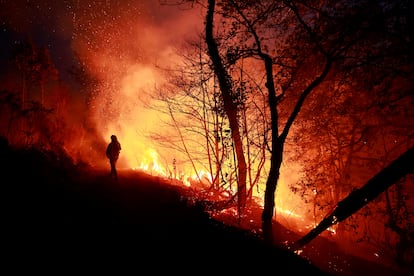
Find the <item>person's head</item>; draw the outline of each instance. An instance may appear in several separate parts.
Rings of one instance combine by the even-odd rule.
[[[111,135],[111,139],[112,141],[116,141],[117,139],[118,138],[114,135]]]

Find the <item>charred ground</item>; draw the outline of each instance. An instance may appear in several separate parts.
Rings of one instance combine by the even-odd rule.
[[[43,152],[31,149],[13,149],[3,142],[1,152],[3,157],[1,166],[2,170],[5,208],[5,214],[3,238],[7,255],[6,263],[15,271],[70,272],[84,272],[113,271],[118,274],[143,272],[147,274],[170,273],[190,274],[267,272],[272,271],[279,274],[311,274],[328,275],[333,273],[313,264],[308,260],[285,249],[264,244],[258,235],[235,226],[212,218],[206,211],[203,204],[198,204],[197,198],[184,187],[169,185],[165,180],[135,171],[121,171],[117,183],[109,178],[108,171],[79,164],[75,166],[70,158],[50,152]],[[333,252],[323,252],[328,256]]]
[[[87,271],[114,270],[118,274],[126,271],[134,273],[141,271],[150,274],[179,272],[186,274],[192,274],[212,272],[231,272],[264,271],[271,268],[277,270],[289,270],[289,273],[312,273],[323,274],[320,270],[305,260],[285,250],[268,246],[262,243],[259,238],[246,231],[229,226],[210,218],[200,205],[195,204],[181,188],[163,183],[161,179],[133,171],[122,172],[117,183],[108,178],[108,172],[86,166],[74,166],[69,158],[57,157],[55,154],[33,150],[15,150],[3,145],[2,150],[3,159],[2,170],[6,180],[3,184],[6,209],[5,231],[3,235],[7,257],[6,264],[10,265],[16,272],[21,270],[50,272]]]

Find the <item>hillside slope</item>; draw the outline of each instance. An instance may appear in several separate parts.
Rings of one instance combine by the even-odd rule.
[[[325,274],[307,261],[284,249],[267,246],[249,232],[222,223],[211,218],[200,206],[192,204],[178,187],[167,185],[157,178],[131,171],[122,173],[118,182],[111,181],[106,172],[86,167],[82,168],[74,167],[70,160],[47,153],[40,153],[33,150],[13,150],[3,147],[2,155],[7,157],[2,162],[5,194],[6,212],[3,236],[7,257],[5,263],[16,273],[25,271],[46,273],[85,272],[96,273],[101,271],[119,274],[144,271],[144,274],[173,273],[187,274],[269,272]]]

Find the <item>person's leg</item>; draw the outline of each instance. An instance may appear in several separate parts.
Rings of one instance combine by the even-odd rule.
[[[111,170],[110,175],[112,177],[116,177],[115,161],[112,159],[111,158],[110,163]]]
[[[117,174],[116,166],[116,162],[114,162],[114,178],[117,180],[118,179]]]

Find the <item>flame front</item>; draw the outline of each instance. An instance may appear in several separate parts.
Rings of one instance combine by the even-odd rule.
[[[108,16],[90,18],[89,13],[75,11],[73,20],[75,31],[73,38],[73,47],[91,75],[97,78],[98,84],[90,103],[91,111],[90,115],[103,141],[109,141],[109,137],[113,134],[117,135],[122,147],[120,158],[118,165],[120,169],[142,170],[150,174],[180,181],[184,185],[189,186],[195,183],[207,188],[214,181],[214,177],[203,162],[190,162],[188,155],[171,147],[162,147],[152,138],[154,133],[166,137],[169,132],[164,122],[170,119],[168,115],[151,107],[155,94],[167,81],[157,68],[168,64],[172,67],[182,63],[182,58],[175,49],[178,45],[171,44],[180,36],[180,42],[189,37],[194,37],[202,27],[203,19],[196,10],[187,11],[186,17],[178,13],[175,17],[170,14],[160,25],[151,24],[153,18],[148,17],[142,10],[139,17],[132,15],[130,9],[120,5],[108,25]],[[300,168],[291,164],[282,166],[282,170],[289,170],[288,174],[282,173],[278,185],[276,200],[276,207],[286,220],[294,220],[304,225],[308,225],[310,221],[301,221],[305,215],[302,201],[290,191],[288,184],[298,180]],[[231,179],[226,188],[229,195],[236,194],[237,185],[232,185],[236,180],[233,167],[226,171]],[[262,204],[265,181],[261,180],[252,195]],[[201,152],[206,150],[198,146],[197,139],[186,133],[184,138],[197,141],[190,145],[192,150]],[[188,28],[189,24],[195,28]]]

